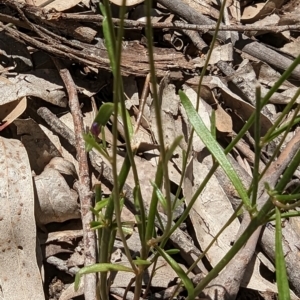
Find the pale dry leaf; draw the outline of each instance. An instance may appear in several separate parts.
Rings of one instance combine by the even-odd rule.
[[[300,11],[300,7],[299,6],[297,12],[296,10],[290,13],[286,13],[280,17],[280,21],[279,21],[278,25],[296,25],[300,24],[299,15]]]
[[[30,162],[31,168],[36,174],[40,174],[44,169],[44,168],[49,162],[53,157],[61,156],[61,151],[56,145],[60,145],[59,140],[57,136],[53,136],[52,132],[48,131],[48,135],[46,135],[44,130],[47,130],[42,125],[38,125],[33,119],[18,119],[13,122],[17,128],[17,135],[21,136],[21,140],[25,147],[27,151]],[[55,144],[48,138],[52,134],[53,137],[52,140],[56,140]]]
[[[54,169],[58,171],[62,174],[66,175],[70,175],[75,178],[77,177],[76,169],[75,168],[74,164],[67,160],[61,157],[55,157],[51,159],[51,160],[45,167],[45,169],[50,168]]]
[[[217,130],[221,132],[227,133],[231,133],[233,129],[232,119],[224,109],[220,105],[211,89],[204,85],[203,85],[201,89],[201,96],[204,99],[200,98],[200,101],[204,100],[205,106],[204,110],[209,112],[208,115],[204,112],[202,108],[200,107],[199,111],[199,113],[204,121],[204,123],[208,116],[210,116],[212,110],[208,105],[207,107],[206,103],[210,105],[211,106],[216,107],[215,112],[215,125]],[[191,99],[192,103],[196,103],[197,95],[197,93],[192,89],[190,89],[189,95],[190,101]],[[211,128],[210,120],[209,122],[207,119],[207,128]],[[203,102],[200,102],[200,106],[203,105],[201,103]]]
[[[26,96],[11,102],[6,103],[2,105],[0,105],[0,131],[7,127],[10,124],[24,112],[27,106],[27,100]],[[7,78],[0,76],[0,82],[4,84],[10,85],[12,84]]]
[[[285,0],[269,0],[266,2],[255,3],[246,7],[245,8],[242,15],[241,21],[245,23],[252,23],[260,19],[265,17],[270,14],[274,12],[276,9],[281,7],[284,1]]]
[[[39,237],[40,243],[50,243],[55,241],[64,242],[69,242],[76,239],[81,238],[82,238],[83,234],[83,231],[81,230],[62,230],[64,231],[50,232],[47,235],[47,236],[46,240],[42,240]]]
[[[9,125],[24,112],[27,106],[27,99],[28,98],[24,97],[20,99],[0,106],[0,118],[2,125],[0,125],[0,131],[1,131]]]
[[[81,0],[69,0],[67,1],[55,0],[46,5],[45,4],[50,1],[44,0],[33,0],[34,5],[37,6],[42,6],[48,9],[54,9],[57,11],[64,11],[71,8],[75,6],[81,2]],[[19,0],[19,2],[25,3],[28,1],[24,0]]]
[[[155,274],[151,282],[151,286],[157,288],[163,289],[168,287],[174,280],[178,278],[177,274],[165,260],[160,256],[157,261]],[[125,272],[112,272],[111,276],[113,281],[111,287],[122,287],[126,288],[131,280],[135,275],[133,273]],[[150,277],[149,274],[151,274],[153,267],[153,263],[147,270],[147,272],[144,272],[142,284],[146,287],[149,282]],[[121,259],[120,264],[130,267],[128,260],[123,252]],[[179,264],[184,271],[188,270],[183,264]]]
[[[0,137],[0,168],[2,171],[0,178],[0,196],[1,202],[0,225],[1,236],[0,237],[0,263],[1,267],[0,278],[0,288],[3,300],[7,300],[32,299],[41,300],[45,299],[44,294],[41,276],[37,263],[36,256],[36,225],[34,215],[34,195],[32,182],[31,171],[26,151],[21,142],[12,139],[8,140]]]
[[[157,142],[159,141],[158,132],[159,130],[163,130],[164,136],[164,141],[166,146],[172,144],[176,137],[175,124],[174,118],[178,114],[179,104],[179,97],[176,93],[175,85],[171,84],[167,84],[163,90],[162,97],[161,102],[162,100],[161,109],[161,117],[163,121],[162,124],[163,128],[157,128],[157,124],[155,110],[153,104],[150,108],[150,116],[149,120],[151,125],[151,129]]]
[[[78,194],[72,189],[68,185],[64,178],[57,170],[51,168],[47,168],[39,175],[34,177],[34,181],[36,190],[37,197],[36,202],[36,219],[39,224],[47,224],[53,222],[63,222],[67,220],[80,218],[80,214],[78,200]]]
[[[77,291],[75,291],[74,287],[74,283],[70,284],[65,290],[63,290],[60,296],[59,300],[71,300],[76,297],[83,295],[84,287],[84,280],[80,280],[79,287]]]
[[[267,26],[274,26],[278,25],[280,18],[277,14],[274,13],[270,15],[251,24],[255,26],[259,26],[262,28],[266,27]],[[250,31],[246,34],[250,37],[253,36],[257,36],[262,35],[270,31],[266,31],[260,30],[258,31]],[[278,35],[283,34],[281,33],[277,33]]]
[[[183,2],[187,4],[191,7],[196,11],[202,14],[210,16],[214,18],[214,19],[218,19],[219,17],[219,11],[211,5],[211,1],[207,0],[184,0]]]
[[[268,292],[272,291],[274,294],[278,294],[278,290],[276,284],[269,281],[262,276],[260,271],[261,269],[261,265],[264,261],[268,260],[266,256],[265,257],[263,253],[259,252],[257,255],[255,254],[248,265],[246,270],[245,275],[241,283],[241,287],[245,287],[262,292]],[[295,295],[293,291],[290,290],[290,295],[292,300],[298,300],[299,298]],[[273,273],[276,270],[274,269]],[[268,263],[270,263],[269,260]]]
[[[228,9],[235,22],[240,23],[241,15],[241,10],[240,1],[238,0],[231,0],[233,1],[229,1],[227,5],[228,5]]]
[[[280,49],[283,51],[290,54],[291,55],[296,58],[299,54],[300,56],[300,40],[298,37],[297,39],[289,43],[287,43]],[[298,16],[299,18],[299,15]]]
[[[217,178],[213,175],[203,191],[196,201],[191,211],[190,215],[197,239],[201,249],[205,250],[208,245],[225,224],[233,213],[234,211],[231,204],[226,195]],[[212,266],[215,266],[224,256],[230,249],[233,241],[235,241],[236,235],[239,229],[239,222],[236,218],[224,231],[207,253],[207,258]],[[200,185],[209,171],[205,165],[197,161],[197,159],[192,159],[188,165],[184,182],[183,192],[185,197],[186,203],[188,205],[192,196]]]
[[[34,72],[28,73],[19,74],[9,80],[12,83],[9,85],[0,81],[0,94],[1,92],[0,105],[2,105],[14,101],[23,97],[30,96],[37,97],[55,105],[62,107],[67,107],[67,101],[65,92],[61,83],[61,79],[58,79],[58,73],[54,70],[35,70]]]
[[[213,65],[220,61],[226,61],[224,62],[232,61],[232,45],[231,43],[227,43],[227,44],[219,46],[218,46],[214,48],[209,61],[209,65]],[[195,65],[195,67],[201,68],[204,66],[207,59],[206,55],[203,55],[203,56],[193,59],[193,61]]]
[[[281,74],[268,65],[262,62],[254,62],[253,61],[252,66],[256,74],[256,76],[260,84],[270,88],[278,81],[281,75]],[[296,87],[293,84],[286,80],[280,87],[280,90],[284,90]]]

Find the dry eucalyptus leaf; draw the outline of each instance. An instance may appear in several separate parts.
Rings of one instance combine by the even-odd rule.
[[[36,219],[38,223],[43,224],[47,224],[53,222],[63,222],[67,220],[80,218],[80,214],[78,202],[78,195],[75,191],[70,188],[64,178],[57,170],[50,168],[46,168],[40,175],[34,177],[34,181],[36,190],[37,197],[36,202]]]
[[[214,48],[211,56],[209,62],[210,65],[213,65],[220,61],[232,61],[232,45],[231,43],[227,43],[227,44],[219,46]],[[195,62],[195,67],[197,67],[201,68],[204,66],[208,56],[204,55],[203,56],[193,59],[194,64]]]
[[[83,295],[84,285],[84,280],[80,280],[79,288],[76,292],[74,288],[74,283],[70,284],[65,290],[63,290],[60,296],[59,300],[71,300],[76,297]]]
[[[77,176],[77,175],[75,167],[73,163],[61,157],[55,157],[46,165],[45,169],[50,168],[54,169],[58,171],[62,174],[66,175],[70,175],[74,177],[75,179]]]
[[[256,76],[259,82],[265,86],[270,88],[274,86],[274,85],[279,79],[281,75],[281,74],[268,65],[262,62],[254,62],[253,61],[252,66],[256,74]],[[296,87],[293,84],[286,80],[281,84],[280,89],[280,90],[284,90]]]
[[[214,18],[214,19],[218,19],[219,17],[219,11],[211,5],[210,1],[196,0],[182,0],[183,3],[187,4],[191,7],[196,11],[202,14],[210,16]]]
[[[155,270],[154,276],[151,282],[151,286],[157,288],[167,288],[171,282],[178,278],[177,274],[165,260],[160,256],[157,261],[156,268],[156,272]],[[134,276],[134,274],[127,272],[113,272],[112,275],[113,282],[111,287],[127,287],[130,281]],[[145,272],[143,278],[143,286],[147,286],[149,282],[149,274],[151,274],[153,268],[153,264],[148,268],[148,272]],[[119,263],[126,266],[130,266],[127,258],[123,252],[121,257],[121,261]],[[180,265],[184,271],[186,268],[184,265],[180,264]]]
[[[4,83],[0,80],[0,94],[1,92],[0,105],[2,105],[14,101],[23,97],[30,96],[37,97],[55,105],[62,107],[66,107],[67,103],[66,94],[65,94],[61,80],[57,71],[53,70],[36,70],[30,73],[19,74],[15,77],[9,79],[11,84]]]
[[[33,1],[35,6],[42,6],[48,9],[54,9],[57,11],[64,11],[71,8],[75,6],[81,2],[81,0],[69,0],[67,1],[55,0],[45,6],[45,3],[50,2],[46,0],[35,0]],[[19,0],[19,2],[27,3],[27,1],[25,0]]]
[[[234,211],[231,204],[215,176],[212,176],[205,188],[195,203],[191,211],[190,215],[196,235],[199,244],[204,251],[212,240],[225,224],[233,213]],[[214,266],[218,263],[231,248],[231,243],[235,240],[239,227],[239,222],[236,218],[225,230],[207,253],[207,257],[211,265]],[[192,159],[188,166],[184,183],[184,195],[186,200],[186,204],[188,205],[192,196],[202,182],[209,171],[205,165],[197,161],[197,159]]]
[[[276,9],[281,7],[284,1],[285,0],[268,0],[267,2],[255,3],[246,7],[245,8],[242,15],[241,21],[245,23],[251,23],[256,21],[262,18],[271,13]]]
[[[34,215],[34,196],[30,166],[25,148],[18,140],[8,140],[0,137],[0,170],[2,170],[0,178],[0,199],[1,203],[0,222],[0,264],[1,268],[0,277],[0,299],[7,300],[32,299],[41,300],[45,299],[40,271],[39,271],[36,259],[36,225]]]
[[[27,99],[28,98],[24,97],[19,100],[13,101],[0,106],[0,121],[3,125],[0,125],[0,132],[10,124],[24,112],[27,106]]]
[[[281,49],[281,50],[286,52],[287,53],[288,53],[296,58],[299,54],[300,56],[300,41],[299,36],[297,39],[291,42],[284,45]]]
[[[0,131],[2,130],[10,124],[24,112],[27,106],[27,100],[25,96],[21,98],[11,102],[6,103],[2,105],[0,105],[0,124],[3,123],[0,126]],[[4,84],[10,85],[11,83],[7,78],[0,76],[0,82]]]
[[[21,136],[21,140],[25,147],[27,151],[30,162],[31,168],[36,174],[40,174],[48,163],[53,158],[61,155],[59,150],[55,144],[49,139],[49,135],[53,133],[48,132],[48,137],[45,133],[42,125],[38,125],[33,119],[28,119],[24,120],[22,119],[18,119],[13,122],[17,127],[17,134]],[[60,142],[57,136],[53,136],[53,141],[56,137],[57,141],[56,145]]]

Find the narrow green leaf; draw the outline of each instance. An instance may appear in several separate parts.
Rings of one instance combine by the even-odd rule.
[[[105,126],[109,120],[114,110],[114,103],[113,103],[109,102],[111,103],[106,103],[102,104],[94,120],[94,122],[95,122],[100,125]]]
[[[105,227],[106,225],[104,223],[96,221],[91,221],[90,224],[91,229],[94,230]]]
[[[175,255],[181,252],[180,251],[179,249],[169,249],[164,251],[166,252],[166,253],[170,255]]]
[[[277,207],[275,208],[276,212],[276,223],[275,244],[275,256],[276,276],[277,286],[278,288],[279,300],[289,300],[290,298],[290,293],[287,274],[286,269],[285,261],[282,244],[282,240],[281,219],[281,215],[280,211]]]
[[[179,276],[188,292],[188,299],[194,299],[194,287],[192,282],[185,272],[173,258],[165,251],[158,246],[155,247],[155,248],[158,252],[168,263],[177,274]]]
[[[225,172],[235,187],[241,198],[244,204],[249,212],[251,210],[250,201],[245,188],[242,182],[237,174],[231,164],[226,157],[223,150],[213,137],[211,133],[207,128],[197,112],[188,98],[183,91],[179,91],[180,98],[189,119],[197,134],[206,146],[210,152],[218,162]]]
[[[106,151],[102,147],[101,145],[96,142],[95,138],[92,134],[88,133],[89,134],[83,134],[83,138],[85,142],[86,146],[86,151],[88,152],[92,150],[94,148],[109,161],[111,161],[111,160]]]
[[[129,272],[134,273],[132,269],[123,265],[119,264],[105,263],[98,263],[100,264],[96,264],[89,266],[84,267],[78,271],[75,277],[74,289],[77,291],[79,286],[81,276],[85,274],[95,273],[100,272],[119,271]]]
[[[167,203],[165,198],[161,191],[157,186],[155,183],[155,182],[152,181],[150,182],[154,189],[157,195],[158,199],[162,206],[165,211],[167,208]]]
[[[103,208],[107,206],[108,202],[108,198],[104,199],[102,199],[102,200],[96,203],[94,209],[98,212],[102,210]]]
[[[132,261],[137,265],[150,265],[153,263],[147,260],[137,259]]]

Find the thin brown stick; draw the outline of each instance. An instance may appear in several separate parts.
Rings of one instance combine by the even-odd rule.
[[[96,249],[95,234],[90,227],[90,223],[93,219],[93,215],[89,208],[92,207],[91,191],[90,186],[91,185],[89,173],[87,155],[85,149],[85,143],[83,139],[84,128],[82,115],[80,107],[75,83],[74,82],[69,71],[63,65],[59,60],[53,59],[56,66],[65,85],[69,98],[69,106],[73,118],[75,137],[77,156],[79,167],[79,175],[78,173],[79,181],[78,190],[81,208],[83,231],[83,238],[85,258],[85,266],[91,265],[96,263]],[[96,274],[92,273],[84,276],[84,294],[86,300],[96,300]]]
[[[141,99],[139,107],[139,112],[137,118],[136,125],[134,133],[136,134],[139,128],[140,124],[142,120],[144,109],[147,98],[149,94],[149,87],[150,77],[150,73],[148,73],[145,79],[144,87],[142,92]]]
[[[254,25],[221,25],[218,31],[236,31],[240,32],[249,31],[267,31],[276,33],[290,30],[295,31],[300,31],[300,25],[298,24],[296,25],[283,25],[263,26],[265,27]],[[175,21],[177,23],[164,22],[160,22],[152,23],[152,28],[157,28],[180,29],[184,29],[196,31],[205,32],[215,30],[216,25],[201,25],[189,24],[182,22]],[[100,15],[78,15],[67,13],[62,14],[58,15],[57,13],[48,13],[46,18],[53,19],[60,19],[72,21],[85,22],[91,22],[99,24],[103,21],[103,17]],[[124,20],[124,26],[128,28],[137,29],[141,29],[147,27],[145,22],[130,20]],[[115,25],[119,25],[121,19],[113,18],[112,21]]]

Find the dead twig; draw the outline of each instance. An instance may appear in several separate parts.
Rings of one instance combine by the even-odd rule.
[[[263,27],[255,25],[238,25],[221,25],[218,31],[237,31],[239,32],[256,31],[276,32],[275,33],[291,30],[292,31],[300,31],[300,24],[292,25],[281,25],[265,26]],[[182,22],[177,21],[173,23],[167,22],[160,22],[152,23],[152,28],[171,29],[183,29],[204,32],[215,30],[216,25],[200,25],[190,24]],[[47,13],[47,19],[64,20],[82,22],[91,22],[100,25],[104,18],[100,15],[78,15],[67,13]],[[127,28],[138,29],[142,29],[146,27],[146,23],[145,22],[130,20],[124,20],[124,26]],[[117,18],[113,18],[112,21],[115,25],[119,25],[121,20]]]
[[[73,120],[74,126],[76,147],[78,164],[79,164],[79,173],[78,175],[79,179],[78,190],[81,208],[83,231],[83,238],[85,258],[85,266],[91,265],[96,263],[96,249],[95,234],[90,227],[90,222],[94,219],[89,207],[92,207],[91,187],[87,156],[85,149],[85,143],[83,139],[84,128],[82,116],[77,93],[76,86],[69,71],[62,64],[59,60],[53,59],[56,66],[65,85],[69,98],[69,105]],[[96,274],[92,273],[84,276],[84,294],[86,300],[96,300]]]

